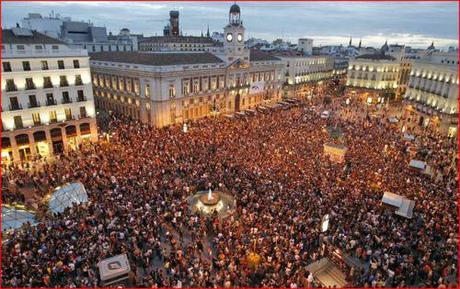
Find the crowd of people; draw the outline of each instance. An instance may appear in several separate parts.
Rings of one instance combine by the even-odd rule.
[[[427,152],[426,158],[442,177],[431,178],[408,169],[410,156],[400,130],[388,123],[368,116],[358,102],[347,106],[334,103],[328,109],[333,113],[330,119],[321,119],[318,114],[323,108],[320,101],[313,107],[305,102],[294,108],[237,119],[219,117],[202,119],[190,124],[186,133],[180,125],[158,129],[118,116],[111,117],[107,130],[114,133],[110,140],[88,145],[37,171],[12,170],[2,181],[16,184],[28,178],[43,186],[55,187],[71,181],[83,182],[91,201],[71,208],[56,216],[47,216],[36,226],[30,226],[5,234],[2,249],[2,287],[100,287],[96,264],[103,259],[126,252],[130,261],[135,287],[320,287],[306,266],[328,255],[326,248],[334,248],[362,262],[363,267],[344,267],[350,287],[442,287],[455,286],[448,277],[457,275],[457,173],[451,159],[457,152],[456,140],[448,140],[428,132],[420,137],[420,143]],[[226,218],[193,214],[188,207],[187,198],[197,190],[220,189],[235,197],[237,205],[235,212]],[[333,162],[323,154],[323,144],[332,141],[325,127],[339,125],[347,148],[346,165]],[[381,199],[384,191],[394,192],[416,201],[413,219],[408,219],[395,215],[393,210],[382,206]],[[248,266],[246,256],[255,251],[262,259],[256,268]],[[321,231],[321,220],[326,213],[330,216],[329,230]]]

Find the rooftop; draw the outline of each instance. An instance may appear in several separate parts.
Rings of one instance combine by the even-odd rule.
[[[251,49],[250,52],[250,61],[279,61],[280,59],[267,53],[263,52],[259,50]]]
[[[38,32],[22,28],[14,28],[10,29],[2,29],[2,43],[7,44],[66,44],[59,40],[40,33]]]
[[[113,62],[137,64],[143,65],[158,66],[180,65],[187,64],[223,63],[221,59],[210,53],[156,53],[134,52],[98,52],[90,54],[90,59],[92,60]]]
[[[208,44],[212,44],[214,43],[213,39],[209,37],[191,36],[154,36],[150,37],[147,37],[143,39],[140,43],[147,43],[151,42],[156,43],[193,43]]]
[[[363,55],[357,56],[356,59],[361,59],[378,60],[391,60],[391,61],[395,60],[395,58],[389,55],[381,54],[365,54]]]

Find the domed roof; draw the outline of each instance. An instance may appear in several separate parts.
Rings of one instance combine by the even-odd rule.
[[[240,13],[240,8],[236,3],[232,5],[230,9],[229,13]]]

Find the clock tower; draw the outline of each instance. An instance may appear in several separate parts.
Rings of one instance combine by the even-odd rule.
[[[229,24],[224,27],[224,41],[225,59],[227,63],[232,63],[238,60],[241,62],[249,62],[249,53],[248,49],[244,45],[244,35],[245,29],[241,20],[241,12],[240,8],[237,4],[233,4],[230,9],[229,14]]]

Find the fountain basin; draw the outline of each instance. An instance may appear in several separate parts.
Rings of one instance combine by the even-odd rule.
[[[207,194],[201,195],[200,198],[199,198],[202,203],[207,206],[213,206],[217,204],[220,200],[221,199],[219,193],[213,192],[210,195],[209,193]]]
[[[199,191],[187,199],[190,210],[194,213],[198,213],[207,216],[212,215],[216,215],[221,218],[223,218],[229,215],[234,212],[236,207],[236,203],[235,199],[231,195],[224,193],[220,191]]]

